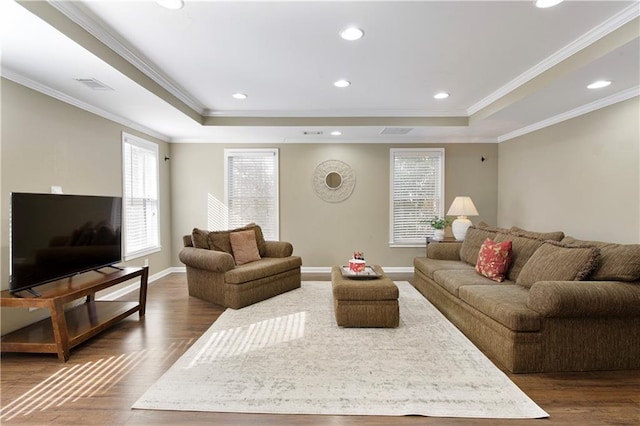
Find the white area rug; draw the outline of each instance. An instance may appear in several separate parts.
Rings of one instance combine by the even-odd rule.
[[[539,418],[549,416],[521,391],[423,297],[408,282],[399,282],[400,326],[395,329],[342,329],[335,324],[330,282],[304,282],[301,288],[239,310],[226,310],[212,326],[132,407],[140,409],[287,414],[376,415],[413,415],[455,417],[512,418]]]

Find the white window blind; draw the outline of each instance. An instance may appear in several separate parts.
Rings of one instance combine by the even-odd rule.
[[[278,149],[250,149],[234,150],[225,150],[225,182],[226,204],[228,208],[228,225],[230,229],[242,226],[252,222],[259,224],[266,240],[278,240],[279,236],[278,185],[279,187],[278,154]]]
[[[123,132],[123,145],[124,219],[124,255],[127,260],[148,254],[160,250],[158,182],[158,145]]]
[[[428,222],[435,216],[443,216],[444,176],[444,149],[391,149],[391,208],[390,245],[424,245],[426,236],[433,236],[433,230]]]

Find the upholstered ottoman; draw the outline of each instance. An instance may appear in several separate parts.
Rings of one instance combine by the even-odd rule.
[[[397,327],[399,323],[398,289],[391,279],[385,276],[381,266],[375,265],[371,267],[383,277],[369,280],[356,280],[343,277],[340,266],[333,266],[332,271],[332,285],[335,315],[337,324],[343,327],[376,327],[385,328]]]

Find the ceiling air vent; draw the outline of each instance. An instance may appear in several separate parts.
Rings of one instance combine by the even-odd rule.
[[[313,136],[322,135],[323,133],[323,131],[303,131],[303,134],[306,135],[315,135]]]
[[[114,90],[114,89],[95,79],[91,78],[76,78],[75,80],[94,90],[101,90],[105,91]]]
[[[389,135],[403,135],[408,133],[414,129],[412,128],[411,128],[389,127],[387,127],[382,130],[380,134]]]

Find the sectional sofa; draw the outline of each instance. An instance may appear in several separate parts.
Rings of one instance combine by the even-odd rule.
[[[472,341],[494,360],[515,373],[603,370],[640,369],[640,245],[627,245],[578,240],[559,232],[545,233],[525,231],[519,228],[493,228],[483,224],[470,228],[463,243],[428,243],[425,257],[414,258],[415,275],[413,285]],[[503,283],[479,273],[479,252],[498,243],[511,246]]]

